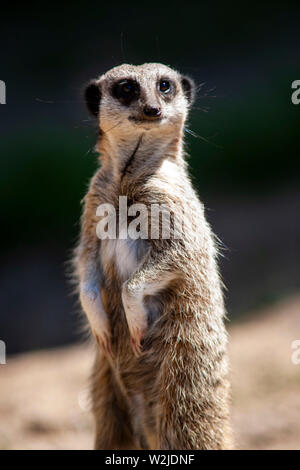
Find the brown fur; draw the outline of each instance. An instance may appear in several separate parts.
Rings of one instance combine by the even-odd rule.
[[[183,82],[180,74],[160,64],[146,64],[138,67],[124,65],[111,70],[95,82],[101,91],[99,125],[101,130],[99,143],[102,165],[93,178],[84,201],[81,236],[75,259],[81,300],[90,322],[91,329],[98,343],[92,378],[92,399],[96,426],[95,449],[226,449],[230,447],[228,366],[227,355],[227,337],[223,323],[224,311],[222,290],[216,262],[217,253],[212,233],[205,219],[204,209],[190,183],[183,154],[183,129],[193,89],[192,82]],[[117,208],[119,195],[127,195],[129,203],[142,203],[149,207],[153,203],[163,203],[176,212],[179,206],[188,207],[188,218],[194,222],[189,231],[185,230],[183,238],[136,240],[133,249],[136,265],[121,261],[115,250],[129,249],[126,242],[99,240],[96,233],[96,226],[99,221],[95,211],[100,204],[109,203]],[[139,82],[141,93],[138,100],[126,107],[110,94],[112,82],[129,76]],[[164,118],[160,123],[147,122],[131,123],[128,115],[140,116],[142,106],[153,103],[161,107]],[[168,78],[174,82],[174,95],[166,98],[157,91],[156,84],[159,77]],[[185,90],[190,83],[190,94]]]

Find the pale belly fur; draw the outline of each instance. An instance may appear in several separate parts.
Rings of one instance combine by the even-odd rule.
[[[128,238],[127,239],[103,240],[101,244],[101,259],[104,272],[106,271],[106,267],[113,263],[115,266],[119,275],[123,282],[129,279],[132,274],[136,271],[144,259],[148,251],[149,247],[147,240],[139,239],[135,240]]]

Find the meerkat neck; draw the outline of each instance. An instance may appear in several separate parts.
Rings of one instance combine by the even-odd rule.
[[[171,160],[180,167],[185,167],[183,155],[183,133],[181,129],[178,133],[171,132],[161,135],[156,131],[149,132],[142,130],[133,136],[117,135],[103,135],[99,147],[103,164],[110,167],[110,171],[115,184],[121,184],[125,179],[128,183],[131,179],[136,181],[141,177],[146,178],[158,172],[161,165],[165,160]]]

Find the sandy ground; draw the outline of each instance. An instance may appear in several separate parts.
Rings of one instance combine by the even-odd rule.
[[[232,416],[235,435],[236,447],[243,449],[300,449],[300,365],[293,364],[291,343],[296,339],[300,340],[300,296],[257,313],[248,320],[229,327],[233,393]],[[75,346],[56,350],[31,353],[8,359],[7,365],[0,365],[0,449],[90,449],[92,445],[92,421],[89,413],[87,386],[91,360],[90,350],[85,346]]]

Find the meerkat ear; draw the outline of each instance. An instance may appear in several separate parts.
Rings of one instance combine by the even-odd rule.
[[[98,117],[99,113],[99,108],[100,104],[101,96],[100,84],[95,80],[92,80],[87,86],[85,90],[85,94],[84,94],[87,107],[92,116]]]
[[[181,83],[183,90],[184,93],[190,104],[191,104],[194,102],[196,94],[196,87],[195,82],[191,78],[186,76],[182,76],[181,79]]]

